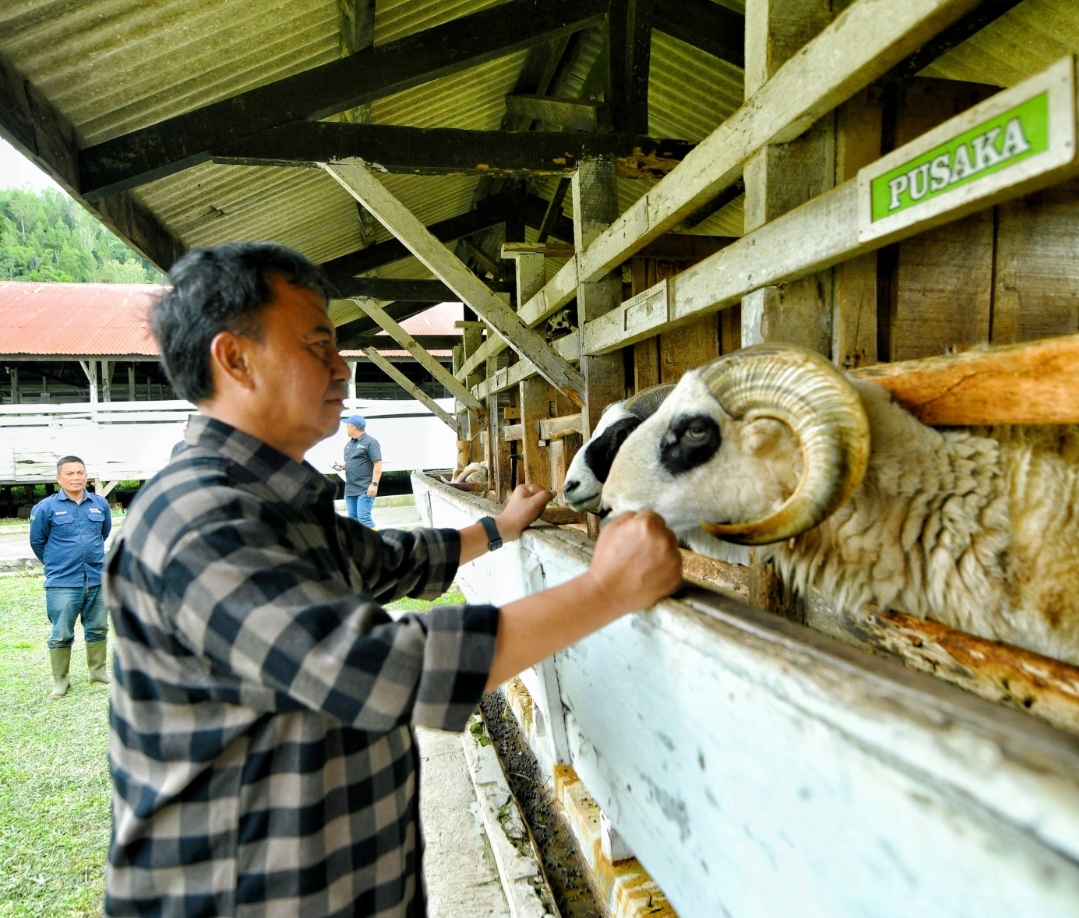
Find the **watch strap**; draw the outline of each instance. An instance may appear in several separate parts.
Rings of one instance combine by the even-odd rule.
[[[488,539],[488,548],[491,552],[502,547],[503,541],[494,519],[489,516],[483,516],[479,521],[487,533]]]

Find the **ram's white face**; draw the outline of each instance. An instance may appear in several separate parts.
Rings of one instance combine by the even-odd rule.
[[[641,421],[625,408],[625,401],[612,404],[604,410],[592,436],[575,455],[568,470],[563,487],[563,496],[567,504],[576,511],[596,511],[600,505],[602,488],[616,454],[631,432],[639,426]]]
[[[658,411],[633,431],[618,451],[603,489],[601,516],[650,509],[662,516],[671,529],[680,534],[694,529],[702,523],[746,522],[767,517],[793,493],[802,469],[796,437],[787,425],[775,420],[735,421],[719,404],[695,371],[686,374]]]

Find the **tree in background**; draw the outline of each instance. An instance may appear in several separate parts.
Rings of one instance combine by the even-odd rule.
[[[62,282],[139,283],[165,283],[165,277],[147,261],[139,256],[66,194],[53,189],[45,189],[38,193],[22,189],[0,190],[0,280]]]

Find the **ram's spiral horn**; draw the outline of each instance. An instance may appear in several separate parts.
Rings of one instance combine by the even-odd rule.
[[[645,420],[655,412],[675,388],[674,384],[661,384],[643,389],[625,401],[624,408],[640,420]]]
[[[737,420],[751,421],[767,417],[783,422],[794,432],[800,446],[804,466],[798,486],[784,504],[769,517],[746,523],[701,523],[707,532],[726,541],[752,545],[772,543],[791,538],[819,524],[847,500],[863,480],[870,450],[870,433],[864,408],[854,388],[828,360],[816,353],[793,345],[751,345],[702,368],[701,377],[722,407]]]

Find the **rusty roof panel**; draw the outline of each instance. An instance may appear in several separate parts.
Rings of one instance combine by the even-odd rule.
[[[0,353],[7,355],[60,356],[157,356],[158,348],[150,332],[147,311],[155,299],[168,288],[150,285],[79,284],[0,282]]]

